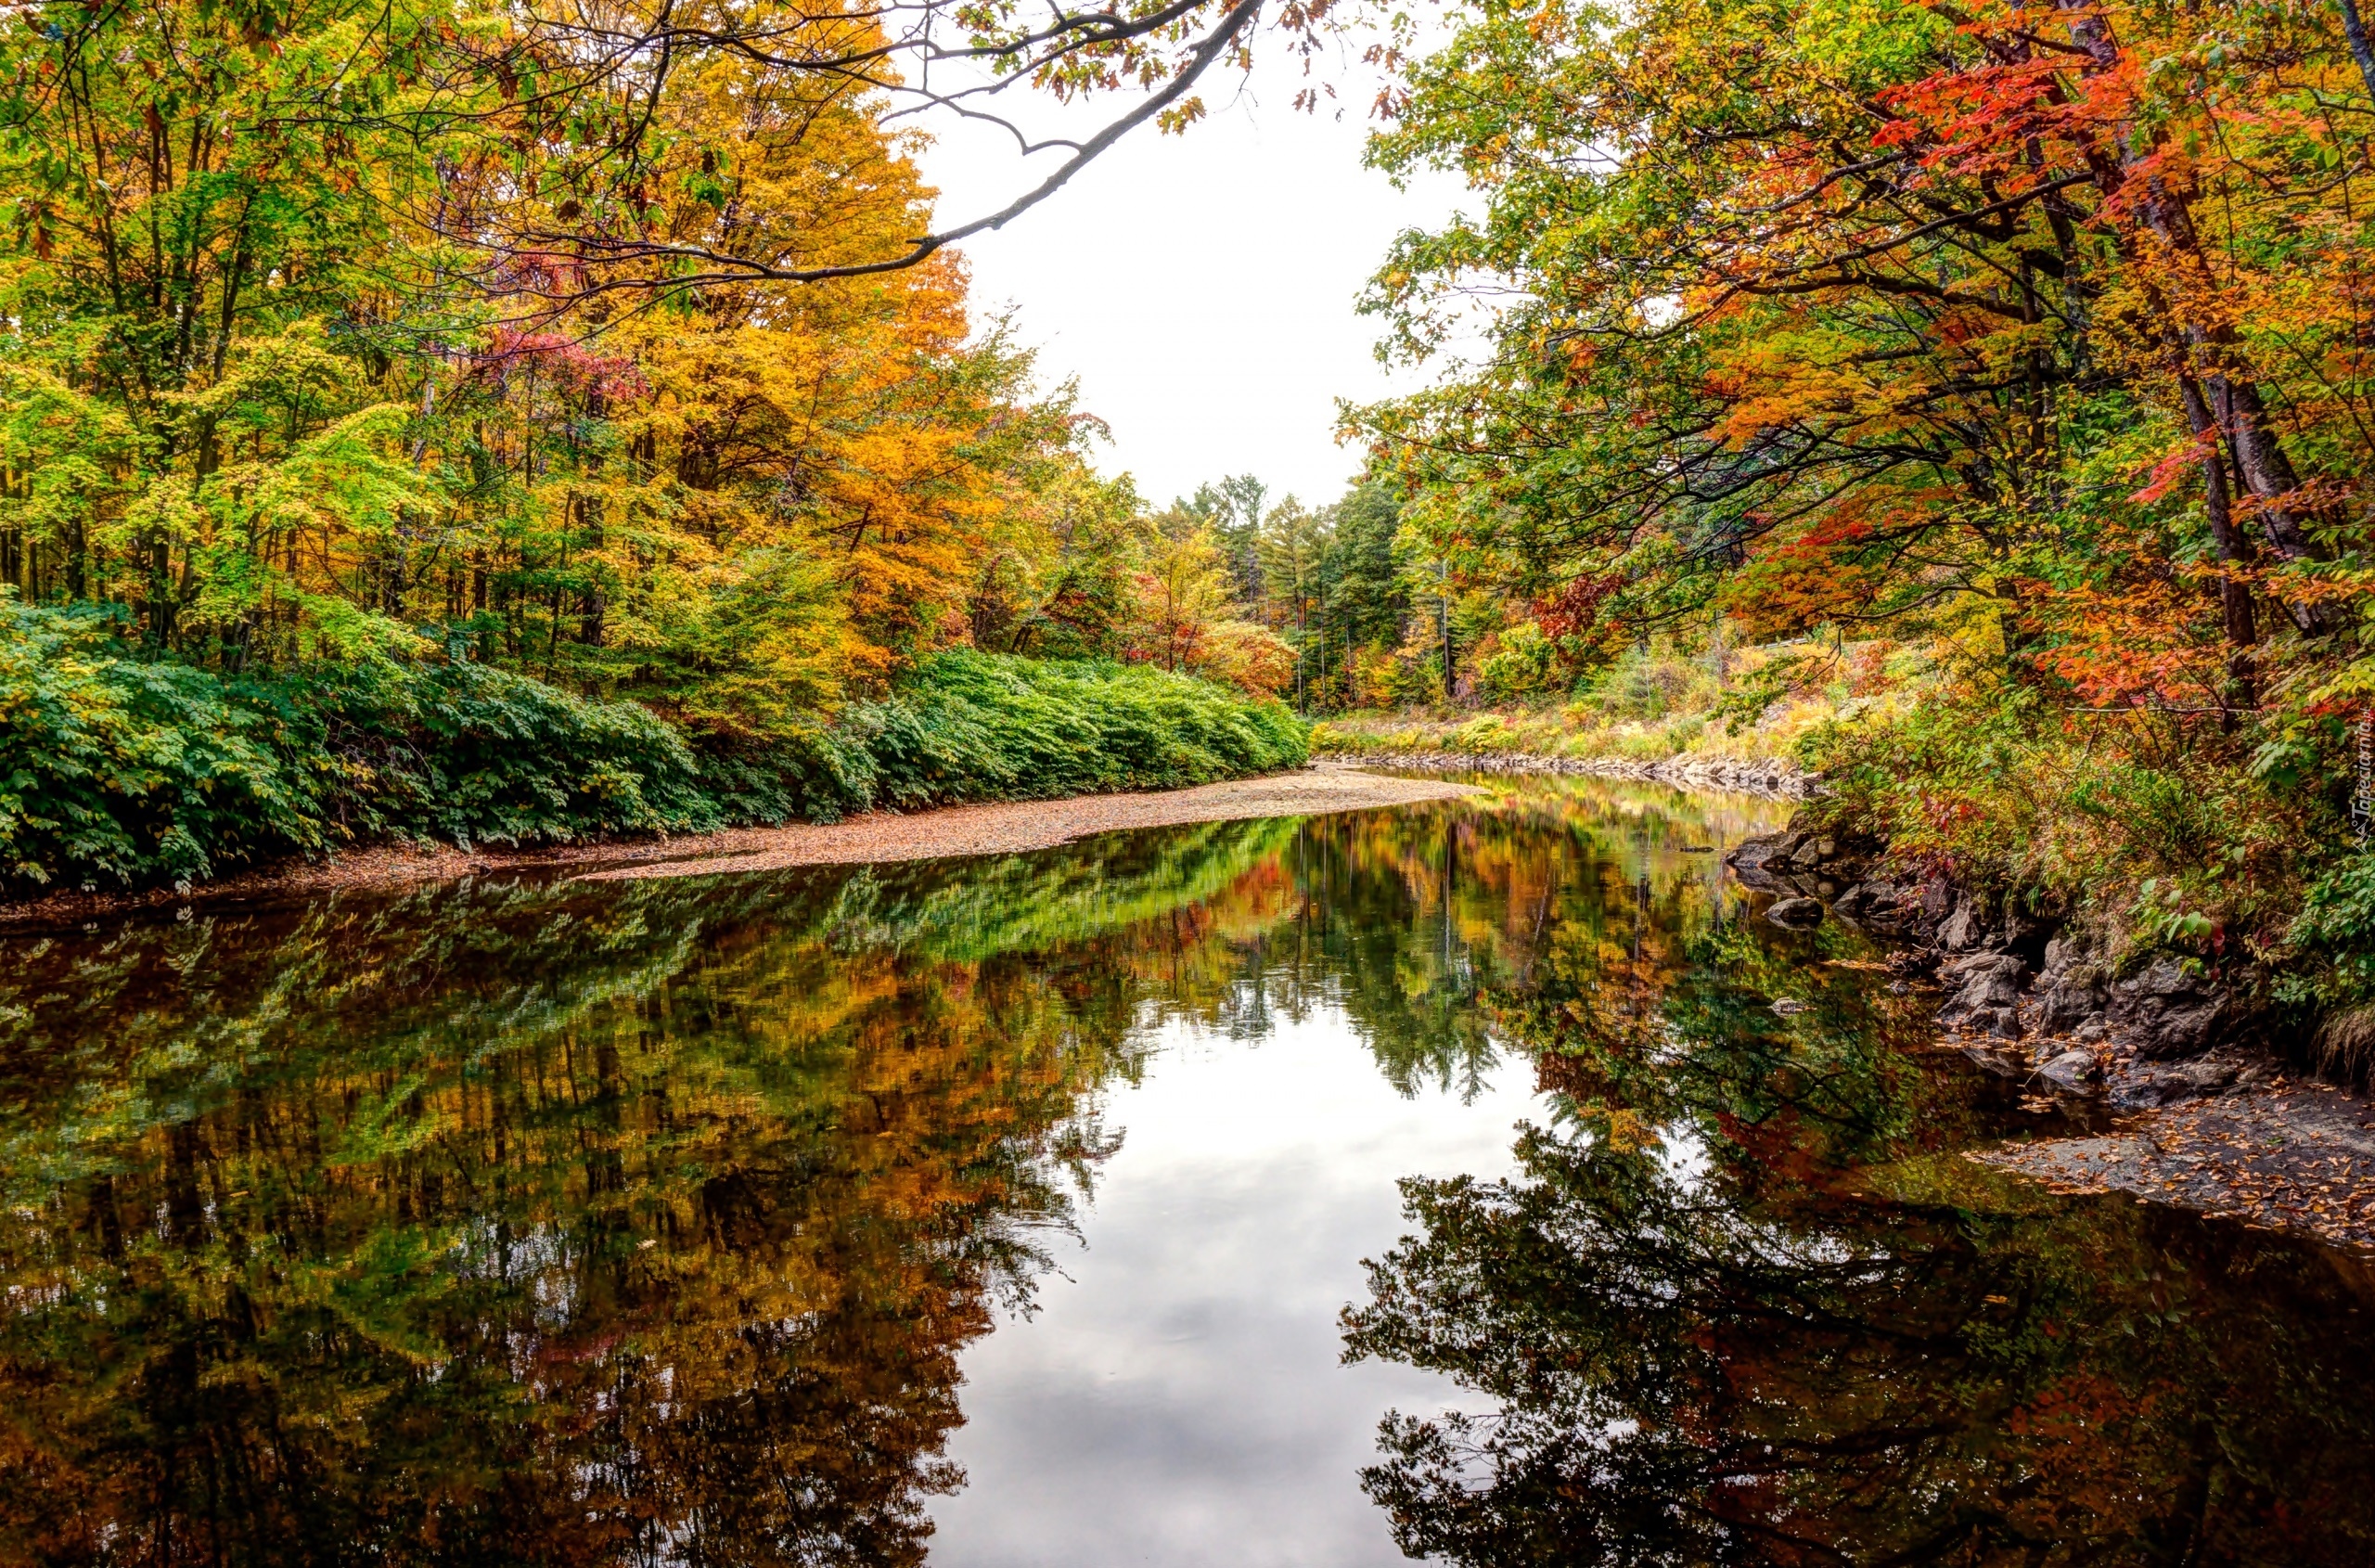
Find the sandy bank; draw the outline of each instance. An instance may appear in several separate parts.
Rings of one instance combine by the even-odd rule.
[[[887,862],[1018,853],[1046,848],[1096,833],[1183,824],[1330,813],[1453,798],[1476,791],[1473,787],[1438,778],[1412,779],[1324,766],[1303,773],[1219,783],[1167,792],[1102,795],[1046,802],[1010,802],[947,808],[905,816],[872,815],[832,825],[791,827],[710,836],[690,857],[680,840],[664,853],[586,873],[581,880],[629,880],[767,870],[798,866]]]
[[[382,846],[245,873],[180,892],[169,889],[130,893],[61,892],[0,907],[0,924],[68,924],[137,907],[286,897],[344,889],[398,885],[526,868],[585,867],[591,880],[694,876],[815,865],[878,863],[1016,853],[1046,848],[1100,832],[1201,822],[1325,814],[1453,798],[1472,792],[1472,787],[1439,778],[1399,778],[1322,764],[1306,772],[1217,783],[1179,790],[966,805],[909,814],[874,813],[836,824],[733,829],[709,834],[530,849]]]

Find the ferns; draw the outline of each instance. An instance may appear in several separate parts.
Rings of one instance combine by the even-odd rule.
[[[876,766],[875,799],[883,805],[905,807],[992,798],[1048,798],[1099,790],[1167,789],[1301,765],[1308,755],[1308,727],[1276,701],[1252,702],[1235,689],[1144,665],[1020,659],[957,648],[929,660],[893,700],[854,713]]]
[[[1277,702],[1252,703],[1234,690],[1147,667],[1017,659],[957,649],[928,661],[891,700],[850,710],[837,727],[755,751],[701,748],[637,703],[584,699],[520,675],[476,664],[375,662],[252,683],[134,656],[108,611],[28,608],[0,596],[0,885],[202,880],[238,864],[386,839],[524,843],[834,816],[870,807],[1174,787],[1299,765],[1307,753],[1307,728]]]

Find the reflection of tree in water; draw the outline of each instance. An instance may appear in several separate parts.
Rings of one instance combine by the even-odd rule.
[[[1133,1029],[1147,1002],[1232,932],[1274,918],[1285,825],[1240,823],[969,868],[596,887],[478,886],[391,901],[333,901],[286,916],[143,926],[99,944],[15,943],[0,990],[1,1290],[0,1560],[919,1562],[929,1529],[923,1501],[961,1480],[938,1456],[958,1420],[956,1356],[1002,1305],[1026,1309],[1046,1250],[1111,1143],[1098,1124],[1098,1087],[1139,1068]]]
[[[1464,1563],[1812,1562],[2367,1562],[2375,1541],[2365,1469],[2375,1420],[2360,1388],[2374,1345],[2353,1292],[2305,1250],[2273,1248],[2122,1204],[2030,1215],[1985,1213],[1983,1197],[1760,1215],[1717,1183],[1684,1179],[1654,1151],[1620,1151],[1587,1134],[1530,1132],[1519,1145],[1520,1173],[1508,1182],[1413,1181],[1406,1193],[1418,1231],[1373,1269],[1373,1300],[1347,1317],[1351,1351],[1443,1370],[1498,1402],[1496,1417],[1391,1418],[1384,1461],[1365,1474],[1405,1549]]]
[[[1839,936],[1789,937],[1717,917],[1685,883],[1624,900],[1613,885],[1545,940],[1521,979],[1482,998],[1498,1029],[1537,1052],[1544,1086],[1560,1091],[1559,1126],[1524,1133],[1511,1179],[1406,1182],[1413,1234],[1372,1268],[1372,1299],[1346,1315],[1348,1351],[1446,1372],[1498,1407],[1492,1416],[1390,1417],[1367,1481],[1406,1549],[1463,1563],[2361,1563],[2375,1560],[2375,1408],[2359,1389],[2375,1351],[2362,1277],[2313,1251],[2124,1203],[2059,1205],[1978,1173],[1952,1152],[2002,1127],[2011,1091],[1906,1051],[1918,1017],[1892,1005]],[[1786,995],[1807,1009],[1783,1020],[1770,1005]]]
[[[966,1346],[1031,1292],[1107,1151],[1101,1090],[1141,1071],[1152,1020],[1232,1030],[1326,1012],[1349,1019],[1393,1083],[1461,1089],[1518,1047],[1560,1110],[1506,1184],[1413,1183],[1414,1237],[1380,1264],[1352,1346],[1463,1377],[1501,1408],[1494,1421],[1398,1421],[1371,1483],[1406,1543],[1462,1562],[2369,1562],[2366,1330],[2357,1299],[2315,1254],[2118,1205],[2031,1205],[1953,1155],[2002,1124],[2011,1090],[1922,1064],[1851,941],[1784,935],[1725,908],[1712,849],[1754,826],[1642,792],[1516,789],[1457,806],[1115,836],[1055,854],[946,867],[630,884],[491,885],[133,930],[90,942],[0,944],[0,1561],[917,1562],[924,1552]]]
[[[1533,994],[1554,971],[1590,984],[1593,1005],[1654,1009],[1680,933],[1702,917],[1721,880],[1716,849],[1769,822],[1723,801],[1688,801],[1669,791],[1534,780],[1496,782],[1485,799],[1428,808],[1330,816],[1305,823],[1291,856],[1301,904],[1250,957],[1237,1027],[1257,1035],[1274,1011],[1300,1020],[1318,1007],[1341,1008],[1394,1086],[1408,1094],[1425,1083],[1473,1096],[1496,1060],[1502,1004]]]

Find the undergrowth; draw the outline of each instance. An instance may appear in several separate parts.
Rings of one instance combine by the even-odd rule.
[[[1019,659],[958,649],[926,661],[884,700],[854,706],[798,739],[756,747],[687,733],[636,703],[578,696],[530,677],[469,662],[383,660],[248,682],[140,656],[115,613],[27,607],[0,598],[0,887],[116,886],[205,880],[238,865],[388,840],[529,843],[833,817],[871,807],[1174,787],[1299,765],[1307,753],[1305,727],[1280,705],[1149,666]]]

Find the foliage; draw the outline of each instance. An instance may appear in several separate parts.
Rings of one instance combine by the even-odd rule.
[[[476,842],[679,829],[863,808],[875,773],[861,730],[899,727],[895,686],[952,646],[1096,659],[1156,657],[1267,692],[1281,659],[1218,601],[1173,606],[1161,640],[1134,588],[1156,531],[1132,487],[1090,469],[1098,425],[1034,383],[1031,356],[969,312],[962,263],[915,239],[936,222],[881,63],[914,44],[857,13],[755,20],[632,7],[599,21],[468,0],[315,0],[255,16],[190,0],[113,8],[38,4],[0,34],[0,588],[14,595],[5,667],[26,726],[12,735],[4,833],[11,880],[202,879],[233,863],[398,835]],[[1119,21],[1094,40],[1043,37],[995,5],[966,13],[965,29],[1022,49],[1042,84],[1068,95],[1102,88],[1106,69],[1154,70],[1149,94],[1175,126],[1194,119],[1200,29],[1235,39],[1249,16],[1193,6]],[[1100,779],[1209,775],[1215,757],[1270,753],[1226,739],[1215,699],[1177,711],[1203,727],[1166,761],[1140,736]],[[1153,712],[1140,691],[1117,734]]]
[[[876,797],[884,803],[905,807],[990,798],[1034,798],[1113,790],[1174,788],[1301,765],[1308,753],[1303,724],[1277,703],[1250,703],[1239,693],[1196,678],[1144,666],[1006,659],[954,649],[927,662],[892,701],[855,715],[876,764]]]
[[[1480,328],[1492,345],[1430,389],[1356,412],[1379,470],[1405,487],[1405,550],[1443,562],[1446,598],[1483,594],[1501,607],[1474,677],[1499,702],[1543,680],[1537,636],[1556,650],[1556,682],[1646,716],[1657,696],[1623,688],[1632,650],[1662,636],[1722,661],[1727,625],[1752,637],[1919,649],[1933,672],[1844,670],[1849,701],[1808,752],[1839,790],[1827,810],[1891,834],[1903,861],[2097,923],[2117,947],[2272,965],[2329,999],[2347,997],[2326,924],[2293,921],[2312,886],[2340,910],[2350,714],[2365,709],[2374,417],[2366,349],[2375,66],[2334,6],[1986,6],[1953,13],[1913,5],[1479,0],[1434,48],[1411,53],[1370,161],[1397,177],[1456,171],[1478,199],[1444,226],[1400,238],[1368,292],[1397,355],[1417,361]],[[1741,727],[1783,693],[1771,663],[1706,711]]]
[[[930,662],[891,699],[856,708],[838,729],[760,747],[700,744],[635,701],[587,700],[517,673],[467,662],[382,659],[236,681],[126,649],[121,620],[92,609],[38,609],[0,602],[0,873],[11,883],[196,880],[241,863],[393,837],[460,843],[558,842],[621,833],[699,831],[731,823],[837,816],[869,806],[1173,786],[1294,765],[1306,754],[1303,725],[1274,703],[1251,703],[1237,690],[1145,667],[1024,661],[955,649]]]

